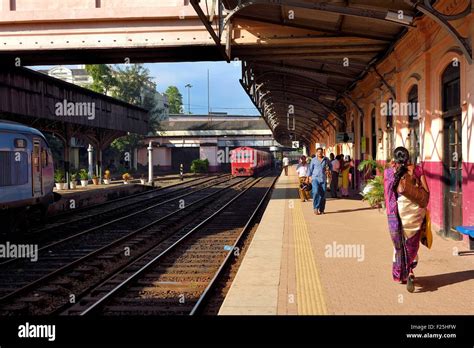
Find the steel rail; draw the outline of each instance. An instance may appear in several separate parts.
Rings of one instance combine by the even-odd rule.
[[[90,314],[99,309],[102,304],[109,299],[116,293],[149,269],[151,267],[158,261],[184,242],[188,238],[195,232],[203,226],[208,223],[217,216],[231,204],[239,198],[265,177],[261,177],[252,182],[246,189],[234,197],[213,214],[194,227],[184,235],[165,250],[155,257],[142,267],[122,282],[116,286],[97,301],[91,305],[79,315],[84,316]]]
[[[189,315],[195,315],[201,310],[203,305],[207,299],[211,291],[215,286],[219,278],[222,274],[226,268],[231,259],[233,252],[244,236],[250,228],[253,221],[260,210],[266,199],[268,195],[273,188],[276,180],[280,177],[276,176],[271,185],[267,190],[244,227],[242,229],[240,233],[232,247],[229,251],[226,257],[204,291],[201,295],[191,311]]]
[[[241,180],[235,183],[234,183],[206,196],[201,198],[194,202],[185,206],[184,208],[180,208],[147,224],[120,238],[73,261],[49,273],[34,281],[29,283],[22,287],[0,298],[0,304],[31,289],[49,279],[61,273],[94,256],[99,253],[111,248],[120,243],[134,236],[144,230],[165,220],[173,215],[197,204],[216,195],[222,191],[234,186],[245,180]],[[181,197],[170,199],[175,200]],[[121,218],[116,220],[118,221],[124,219]],[[196,193],[197,191],[190,193],[192,194]],[[150,209],[148,208],[143,211]]]

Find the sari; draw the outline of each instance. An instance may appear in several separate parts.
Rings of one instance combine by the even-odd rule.
[[[400,195],[393,190],[395,178],[394,176],[395,172],[394,168],[389,168],[384,170],[384,189],[389,231],[394,247],[394,255],[392,269],[393,281],[406,282],[409,275],[417,265],[417,257],[420,241],[421,231],[424,227],[426,209],[420,208],[416,203],[412,202],[402,195]],[[419,180],[423,174],[422,167],[416,166],[413,174]]]

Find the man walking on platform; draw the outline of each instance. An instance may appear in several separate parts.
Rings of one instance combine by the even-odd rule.
[[[289,164],[289,160],[286,156],[282,158],[284,159],[282,160],[285,173],[285,176],[288,176],[288,168]]]
[[[328,176],[330,176],[331,166],[329,159],[323,155],[323,149],[318,147],[317,152],[317,156],[312,160],[309,168],[308,175],[306,182],[310,182],[309,181],[311,177],[312,188],[313,202],[314,214],[319,215],[324,214],[326,199],[325,197],[327,184],[326,181]]]

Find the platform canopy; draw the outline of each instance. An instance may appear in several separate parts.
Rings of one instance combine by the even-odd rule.
[[[100,149],[104,149],[116,138],[131,133],[146,135],[149,131],[148,127],[149,117],[147,110],[46,75],[26,68],[1,68],[0,73],[0,119],[6,119],[22,123],[46,132],[51,132],[63,139],[67,144],[72,137],[91,144]]]
[[[202,10],[201,0],[191,0],[191,3],[214,38],[224,57],[230,61],[241,60],[243,70],[241,83],[274,132],[276,139],[286,145],[293,139],[301,139],[309,144],[315,137],[314,133],[323,135],[330,126],[339,131],[346,131],[345,111],[350,104],[363,114],[361,109],[348,93],[370,71],[375,72],[395,97],[395,91],[376,70],[376,63],[391,52],[395,44],[421,16],[428,15],[436,21],[441,21],[443,26],[449,33],[457,38],[466,55],[471,56],[470,45],[446,25],[447,21],[461,18],[470,12],[470,2],[466,1],[468,7],[461,13],[449,16],[442,15],[433,8],[433,1],[401,0],[342,0],[328,1],[282,0],[217,0],[218,19]]]

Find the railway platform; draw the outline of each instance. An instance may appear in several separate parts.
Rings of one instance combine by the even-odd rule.
[[[49,216],[56,215],[72,209],[81,208],[103,203],[108,201],[125,197],[147,191],[152,189],[152,185],[141,185],[139,180],[131,180],[129,184],[124,184],[122,180],[115,180],[108,184],[94,185],[89,183],[85,188],[78,184],[75,189],[59,190],[54,189],[55,192],[61,195],[60,200],[49,206],[48,213]],[[202,177],[200,174],[186,173],[183,181],[180,180],[179,175],[175,174],[161,175],[154,178],[154,188],[166,187]]]
[[[233,282],[219,311],[219,315],[317,315],[372,314],[376,315],[391,314],[465,314],[470,312],[473,304],[471,289],[474,285],[473,256],[458,256],[456,252],[466,248],[464,241],[445,240],[435,233],[432,249],[420,245],[418,266],[415,270],[416,280],[414,293],[408,293],[406,286],[393,282],[391,275],[393,249],[384,212],[369,207],[367,203],[352,195],[349,199],[328,199],[325,215],[314,215],[311,202],[300,202],[297,191],[297,179],[295,168],[291,166],[288,177],[282,173],[277,182],[270,201]]]

